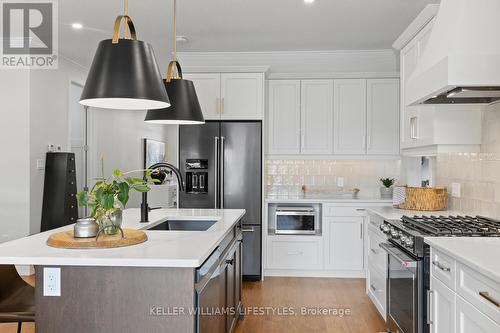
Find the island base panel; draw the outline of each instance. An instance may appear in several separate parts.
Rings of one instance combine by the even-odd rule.
[[[36,266],[36,325],[37,333],[75,333],[104,332],[109,333],[140,332],[191,333],[195,331],[193,314],[189,314],[189,309],[194,308],[194,270],[189,268],[151,268],[129,267],[87,267],[67,266],[61,267],[61,296],[57,297],[43,296],[43,266]],[[181,309],[185,309],[185,313],[174,313]]]

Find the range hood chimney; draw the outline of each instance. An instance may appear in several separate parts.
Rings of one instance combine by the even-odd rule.
[[[500,39],[498,35],[500,31],[500,0],[442,0],[428,41],[421,58],[409,79],[405,97],[408,105],[431,104],[489,104],[500,100]]]

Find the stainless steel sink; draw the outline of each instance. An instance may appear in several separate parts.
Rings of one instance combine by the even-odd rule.
[[[149,227],[143,228],[146,230],[154,230],[167,231],[165,230],[174,231],[206,231],[218,221],[214,220],[167,220],[156,225]]]

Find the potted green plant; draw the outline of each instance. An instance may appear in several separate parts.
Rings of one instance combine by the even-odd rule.
[[[129,192],[131,189],[141,193],[150,191],[150,185],[157,181],[151,178],[152,170],[136,170],[127,172],[123,172],[119,169],[115,169],[110,177],[105,178],[104,171],[104,162],[101,157],[101,177],[97,178],[93,187],[88,191],[80,191],[77,196],[79,206],[88,206],[91,210],[90,217],[94,218],[98,223],[101,230],[107,235],[113,235],[117,233],[122,222],[122,212],[126,205],[129,199]],[[146,177],[142,178],[131,177],[135,173],[144,173]]]
[[[380,192],[381,198],[391,199],[393,196],[393,186],[395,182],[395,179],[393,178],[381,178],[380,181],[381,182],[383,186],[381,187],[380,188]]]

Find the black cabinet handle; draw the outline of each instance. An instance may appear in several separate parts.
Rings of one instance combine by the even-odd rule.
[[[227,264],[232,265],[234,264],[234,259],[227,259],[226,262]]]

